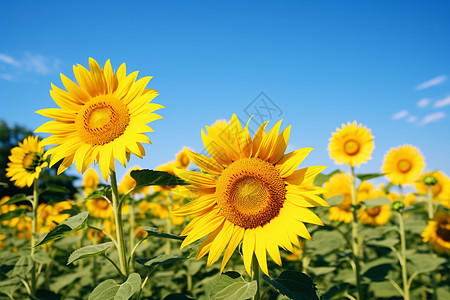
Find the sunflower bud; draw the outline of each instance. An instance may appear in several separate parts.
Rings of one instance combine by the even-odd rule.
[[[433,185],[437,184],[438,180],[432,175],[428,175],[423,178],[423,183],[428,186],[435,186]]]
[[[392,205],[392,210],[394,211],[401,212],[405,206],[403,202],[401,201],[395,201]]]

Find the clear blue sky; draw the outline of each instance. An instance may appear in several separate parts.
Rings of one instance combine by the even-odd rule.
[[[328,141],[333,131],[343,123],[354,120],[367,126],[375,137],[374,159],[359,169],[360,173],[379,172],[384,154],[391,148],[407,143],[419,147],[426,159],[426,170],[441,169],[450,176],[450,97],[450,22],[448,16],[450,1],[197,1],[4,1],[0,1],[0,118],[11,124],[19,124],[34,129],[50,119],[35,114],[36,110],[57,106],[49,96],[50,82],[62,87],[59,72],[73,78],[72,64],[88,66],[88,57],[94,57],[102,66],[109,57],[115,69],[124,61],[128,71],[139,70],[141,76],[154,75],[149,85],[161,93],[154,101],[167,107],[159,113],[165,118],[151,124],[155,131],[149,135],[154,144],[145,146],[148,155],[142,160],[134,158],[130,165],[138,164],[145,168],[153,168],[174,159],[175,154],[185,145],[199,152],[203,150],[199,130],[219,119],[230,119],[233,112],[245,121],[254,106],[264,106],[261,99],[253,100],[263,91],[270,99],[272,125],[281,117],[285,126],[292,124],[290,148],[315,147],[304,165],[327,165],[330,171],[337,168],[327,154]],[[119,177],[125,171],[118,168]],[[269,112],[261,108],[260,113]],[[75,173],[74,167],[68,172]]]

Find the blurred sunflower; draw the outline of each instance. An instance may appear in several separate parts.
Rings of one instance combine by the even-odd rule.
[[[61,79],[67,91],[62,90],[52,84],[51,96],[61,109],[50,108],[37,111],[41,115],[54,119],[39,127],[35,132],[43,132],[53,134],[42,141],[44,145],[56,145],[48,151],[51,155],[50,166],[63,159],[62,163],[58,169],[58,174],[67,169],[74,162],[79,172],[84,173],[95,160],[99,163],[100,171],[107,182],[109,169],[115,170],[115,158],[125,167],[131,153],[141,158],[145,155],[145,151],[141,143],[150,143],[149,139],[144,133],[153,131],[147,124],[162,117],[152,112],[164,107],[158,104],[150,103],[158,94],[154,89],[145,89],[151,77],[144,77],[136,81],[138,72],[134,72],[127,76],[125,63],[121,65],[115,74],[108,59],[103,70],[94,59],[89,58],[90,71],[80,65],[74,66],[73,69],[77,84],[62,74]]]
[[[417,199],[415,195],[413,194],[415,193],[410,192],[405,198],[404,196],[404,201],[403,199],[405,205],[408,206],[417,201]]]
[[[207,135],[202,131],[202,140],[212,158],[187,150],[188,156],[204,173],[175,169],[175,174],[201,192],[201,197],[175,210],[173,214],[181,216],[191,215],[193,219],[180,234],[186,237],[181,246],[182,248],[203,237],[207,236],[201,245],[197,254],[198,259],[209,253],[207,267],[218,260],[221,254],[225,250],[221,267],[221,272],[238,245],[242,242],[243,261],[247,272],[251,274],[252,257],[254,253],[263,272],[268,275],[266,250],[277,265],[282,265],[278,246],[293,252],[293,244],[300,247],[298,235],[307,239],[311,239],[304,223],[323,225],[322,221],[307,207],[328,206],[326,202],[316,194],[323,193],[323,189],[313,185],[314,177],[325,168],[320,166],[296,169],[313,148],[305,148],[284,154],[289,140],[290,125],[279,135],[281,120],[267,133],[265,129],[268,122],[262,123],[252,140],[247,126],[243,129],[234,113],[229,124],[222,122],[207,128]],[[190,197],[190,191],[185,196]]]
[[[423,180],[425,177],[432,176],[437,180],[436,184],[432,186],[433,201],[437,201],[442,200],[442,204],[446,207],[450,209],[450,180],[446,174],[442,172],[439,171],[429,172],[422,174],[416,183],[415,186],[419,194],[428,194],[428,186],[423,183]]]
[[[339,173],[334,175],[324,184],[325,190],[323,194],[325,199],[329,198],[336,195],[343,195],[344,197],[339,206],[330,207],[328,219],[331,220],[335,220],[346,223],[350,223],[353,218],[351,207],[351,186],[350,175],[345,173]],[[369,199],[364,196],[373,192],[374,186],[366,181],[363,181],[359,186],[357,190],[357,204],[364,199]]]
[[[118,188],[119,193],[124,194],[125,194],[136,186],[136,182],[130,175],[131,171],[136,170],[140,170],[142,169],[138,166],[133,166],[132,168],[128,169],[121,182]],[[131,194],[137,194],[141,193],[146,194],[149,192],[149,186],[148,186],[137,189],[131,192]]]
[[[113,218],[114,214],[113,210],[110,204],[106,199],[102,198],[93,198],[95,199],[90,199],[86,202],[86,206],[89,212],[90,216],[99,218],[104,219],[106,219]]]
[[[35,180],[39,178],[41,170],[49,165],[46,161],[47,153],[44,153],[44,143],[39,141],[37,136],[30,136],[25,138],[21,144],[19,141],[19,146],[11,149],[11,155],[8,157],[10,161],[7,165],[6,172],[6,176],[10,178],[11,181],[15,181],[14,184],[19,187],[31,186]]]
[[[0,250],[3,250],[5,247],[5,243],[2,241],[5,240],[6,236],[1,234],[0,235]]]
[[[97,188],[99,183],[99,177],[95,169],[88,169],[85,174],[83,178],[83,183],[85,196],[87,196],[94,192]]]
[[[419,175],[423,170],[424,166],[424,160],[418,148],[414,147],[410,145],[403,145],[391,150],[386,154],[384,158],[384,162],[382,167],[382,171],[385,175],[392,183],[396,185],[400,185],[412,183],[416,180]]]
[[[424,231],[421,235],[424,242],[430,242],[435,251],[442,254],[446,253],[450,255],[450,214],[447,212],[440,212],[435,215],[435,220],[428,221],[428,224]]]
[[[391,216],[391,208],[389,204],[368,208],[361,211],[359,215],[359,218],[363,224],[366,224],[374,226],[380,226],[386,224],[389,220]],[[380,190],[376,191],[372,191],[361,198],[360,197],[360,201],[362,201],[379,197],[385,196],[384,191]]]
[[[334,159],[336,164],[348,164],[352,166],[358,166],[362,163],[366,163],[371,158],[371,154],[374,148],[373,136],[371,136],[371,132],[354,121],[353,123],[348,122],[347,125],[342,124],[342,129],[337,128],[337,132],[333,132],[329,145],[329,154],[332,159]]]

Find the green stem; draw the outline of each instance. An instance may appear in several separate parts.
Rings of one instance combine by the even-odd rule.
[[[32,222],[31,245],[31,256],[34,256],[35,252],[35,246],[37,242],[36,237],[37,233],[38,205],[38,199],[39,195],[38,188],[38,181],[36,178],[33,184],[33,189],[32,218]],[[31,292],[31,296],[35,296],[36,292],[37,280],[37,266],[36,262],[33,261],[33,266],[31,272],[31,286],[30,288]]]
[[[401,245],[401,253],[402,261],[401,259],[402,275],[404,298],[405,300],[409,300],[410,298],[408,282],[407,266],[406,259],[406,243],[405,234],[404,223],[403,212],[397,212],[399,224],[400,239]]]
[[[351,166],[351,190],[352,212],[353,216],[351,224],[352,230],[352,250],[355,266],[355,272],[356,282],[358,293],[357,299],[364,299],[362,288],[360,271],[361,273],[360,260],[360,249],[358,232],[358,228],[357,203],[357,191],[355,181],[355,175],[354,168],[355,167]]]
[[[122,272],[118,265],[111,259],[111,258],[104,254],[102,256],[106,258],[107,260],[111,262],[111,263],[116,269],[120,275],[123,281],[124,279],[124,282],[127,278]]]
[[[170,215],[170,210],[172,205],[172,201],[170,196],[168,196],[166,197],[167,209],[169,213],[168,216],[166,220],[165,228],[165,232],[170,234],[172,229],[172,225]],[[166,239],[165,252],[166,254],[170,254],[171,250],[171,241],[170,239]]]
[[[428,186],[427,196],[428,208],[428,218],[429,220],[433,220],[434,218],[433,198],[432,186]]]
[[[134,200],[131,196],[130,199],[130,224],[129,243],[130,259],[128,263],[128,268],[129,266],[130,273],[132,273],[134,269],[133,263],[132,254],[131,254],[135,245],[135,219]]]
[[[260,274],[259,265],[255,254],[253,254],[252,263],[252,281],[255,280],[256,280],[257,286],[257,290],[255,295],[253,298],[253,300],[260,300],[261,298],[261,288],[260,284],[261,279]]]
[[[151,267],[153,268],[147,268],[147,274],[141,285],[141,287],[137,297],[137,300],[140,300],[142,291],[146,284],[151,274],[155,268],[156,267]]]
[[[123,230],[123,225],[121,207],[121,202],[119,197],[117,181],[116,177],[116,173],[110,168],[110,173],[112,193],[112,206],[114,214],[116,232],[117,248],[119,256],[120,271],[127,279],[128,275],[128,268],[126,262],[125,244]]]

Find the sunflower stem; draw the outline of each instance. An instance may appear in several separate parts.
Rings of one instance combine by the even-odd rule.
[[[399,212],[397,212],[399,225],[400,240],[401,246],[401,255],[402,261],[401,259],[402,276],[403,286],[404,298],[405,300],[409,300],[410,298],[407,269],[406,256],[406,242],[405,235],[404,222],[403,211]]]
[[[257,286],[257,290],[255,295],[253,298],[253,300],[258,300],[262,299],[260,297],[261,292],[260,289],[261,289],[260,285],[261,277],[260,279],[259,265],[255,254],[253,254],[252,263],[252,281],[255,280],[256,280]]]
[[[135,202],[133,198],[129,196],[130,202],[130,224],[129,243],[130,259],[128,265],[129,271],[130,269],[130,273],[132,273],[134,269],[132,258],[132,252],[135,245],[135,212],[134,208]]]
[[[35,179],[33,185],[33,191],[32,214],[32,222],[31,245],[31,256],[33,257],[35,253],[35,246],[37,241],[36,238],[37,233],[38,205],[38,199],[39,195],[38,186],[38,179]],[[33,259],[33,264],[31,274],[31,285],[30,289],[31,293],[31,296],[34,297],[36,293],[37,279],[37,274],[36,261],[35,263]]]
[[[428,218],[429,220],[433,220],[434,218],[433,198],[432,186],[428,186],[427,194],[428,210]]]
[[[358,299],[364,299],[362,288],[360,272],[361,271],[360,262],[360,249],[358,231],[358,224],[357,207],[356,209],[357,203],[357,192],[356,188],[355,177],[354,166],[351,166],[351,190],[352,212],[353,216],[351,224],[352,228],[352,249],[353,257],[355,265],[355,272],[356,282],[358,293]]]
[[[124,239],[123,226],[122,214],[121,209],[121,202],[119,197],[117,181],[116,177],[116,173],[110,168],[110,173],[112,193],[112,206],[114,214],[116,231],[117,249],[119,254],[119,258],[120,270],[123,276],[126,278],[128,277],[128,268],[126,262],[125,243]]]
[[[170,215],[170,211],[172,204],[172,200],[170,196],[168,195],[166,196],[166,200],[167,206],[168,216],[166,219],[165,229],[166,233],[172,234],[171,233],[172,229],[172,225]],[[171,251],[171,239],[166,239],[165,252],[167,254],[169,254]]]

